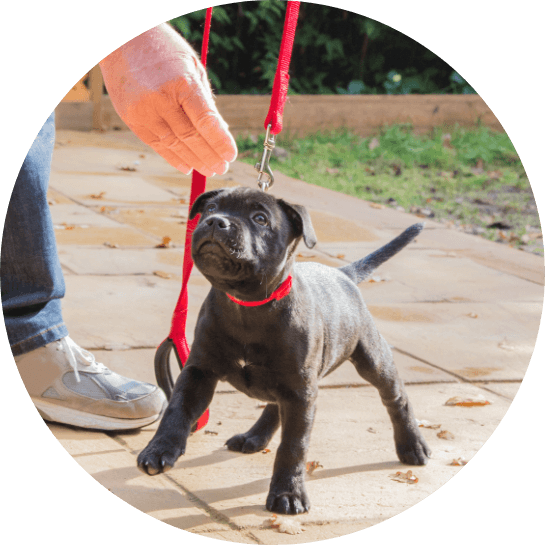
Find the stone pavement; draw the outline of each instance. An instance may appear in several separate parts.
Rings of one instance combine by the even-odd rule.
[[[139,510],[176,527],[205,536],[242,543],[304,543],[345,535],[371,526],[398,514],[437,490],[461,469],[450,464],[454,458],[470,460],[492,433],[508,409],[525,374],[536,339],[543,303],[543,258],[446,228],[429,220],[424,231],[412,245],[380,268],[372,280],[359,286],[381,332],[390,343],[418,419],[440,425],[440,429],[422,428],[434,455],[426,467],[410,468],[397,462],[389,420],[375,390],[363,381],[347,363],[322,382],[309,457],[322,465],[306,481],[312,505],[310,513],[296,517],[306,531],[292,536],[270,527],[264,505],[279,437],[275,437],[268,453],[243,455],[227,451],[223,444],[232,435],[248,429],[261,413],[256,403],[223,383],[212,400],[210,425],[190,438],[186,455],[165,475],[150,478],[136,470],[136,456],[152,437],[156,424],[135,432],[109,434],[49,424],[52,433],[81,466],[108,490]],[[130,377],[154,382],[153,359],[156,346],[166,337],[181,284],[181,267],[190,182],[127,132],[95,134],[58,131],[49,196],[67,287],[63,310],[71,337],[113,370]],[[273,194],[309,208],[320,243],[311,251],[302,246],[298,259],[339,266],[369,253],[419,219],[401,212],[373,207],[368,203],[277,174]],[[253,167],[237,162],[226,175],[208,179],[208,189],[240,185],[256,186]],[[195,270],[190,281],[188,337],[191,342],[197,311],[208,290],[208,282]],[[490,405],[469,408],[444,405],[453,396],[472,397],[483,394]],[[419,479],[416,485],[391,480],[394,473],[411,469]],[[167,235],[172,240],[170,248],[155,248]],[[439,439],[438,432],[447,430],[454,438]]]

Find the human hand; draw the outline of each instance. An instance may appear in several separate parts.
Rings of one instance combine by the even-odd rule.
[[[236,145],[227,125],[217,110],[205,70],[192,47],[167,24],[162,24],[133,39],[100,62],[104,80],[114,107],[127,126],[145,143],[150,146],[173,166],[187,175],[194,169],[206,176],[225,173],[228,169],[228,163],[234,161],[237,155]]]

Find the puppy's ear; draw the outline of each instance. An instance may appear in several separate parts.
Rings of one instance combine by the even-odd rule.
[[[201,214],[207,201],[213,198],[219,194],[223,190],[219,190],[213,190],[202,194],[197,198],[192,207],[189,213],[189,219],[192,220],[197,214]]]
[[[309,248],[313,248],[317,242],[317,238],[312,224],[310,216],[306,208],[300,205],[290,204],[280,199],[277,201],[287,215],[293,226],[297,237],[302,236],[305,244]]]

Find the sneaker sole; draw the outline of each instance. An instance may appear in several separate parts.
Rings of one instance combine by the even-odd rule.
[[[166,401],[160,413],[152,416],[140,419],[118,419],[79,411],[32,398],[37,410],[44,420],[88,429],[94,429],[104,431],[137,429],[153,423],[159,419],[162,415],[167,405]]]

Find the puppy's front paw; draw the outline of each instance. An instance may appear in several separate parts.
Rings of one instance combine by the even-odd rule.
[[[154,475],[165,472],[172,468],[180,455],[184,454],[185,449],[176,448],[171,445],[165,444],[159,441],[155,443],[153,439],[144,450],[139,455],[137,459],[138,468],[143,472],[149,475]]]
[[[266,501],[266,507],[269,511],[281,514],[295,515],[304,513],[309,511],[310,507],[310,502],[304,488],[299,490],[290,492],[286,491],[282,492],[270,491]]]

